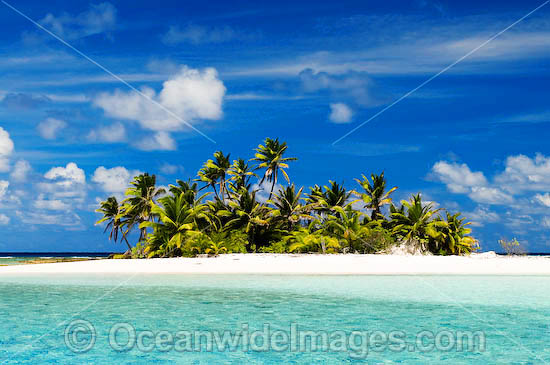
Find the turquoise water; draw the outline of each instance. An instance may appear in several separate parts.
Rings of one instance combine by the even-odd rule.
[[[0,253],[0,266],[11,265],[18,265],[27,263],[27,262],[39,259],[55,259],[78,258],[88,258],[92,259],[105,258],[110,254],[108,253],[66,253],[62,252],[56,253]]]
[[[354,363],[415,364],[438,363],[461,364],[533,364],[550,362],[550,277],[382,276],[271,276],[267,275],[201,276],[154,275],[138,276],[54,276],[0,276],[0,363],[167,363],[260,363],[268,364],[291,363]],[[177,346],[178,334],[213,333],[226,330],[236,333],[247,328],[249,334],[257,330],[256,345],[245,347],[240,343],[229,351],[213,345],[215,338],[204,335],[202,344],[194,351],[182,342]],[[327,335],[331,346],[313,350],[307,341],[293,349],[272,342],[276,331],[284,341],[292,337],[291,328]],[[458,348],[448,341],[459,342],[457,333],[484,333],[484,347]],[[131,343],[131,331],[142,338],[141,344],[122,352],[123,345]],[[89,343],[92,338],[96,340],[85,354],[71,351]],[[354,339],[355,344],[340,346],[335,338]],[[83,324],[93,326],[93,331],[77,332]],[[419,333],[434,335],[422,339],[419,347],[416,341]],[[262,348],[263,333],[271,345]],[[436,337],[440,339],[437,346],[429,347]],[[117,336],[109,336],[113,328],[118,328]],[[383,336],[398,336],[397,342]],[[77,326],[67,331],[67,325]]]

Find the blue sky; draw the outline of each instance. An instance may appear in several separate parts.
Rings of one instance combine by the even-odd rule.
[[[157,173],[160,184],[166,185],[178,178],[193,178],[203,162],[219,149],[244,158],[252,158],[252,149],[266,137],[278,137],[289,143],[289,154],[300,158],[288,170],[293,181],[300,185],[326,184],[330,178],[355,189],[354,177],[384,170],[390,185],[400,187],[394,196],[398,201],[420,191],[425,199],[453,211],[461,211],[475,223],[474,233],[485,250],[498,249],[497,239],[517,237],[532,251],[550,251],[550,172],[549,127],[550,5],[545,6],[457,65],[333,146],[333,142],[385,107],[541,4],[533,1],[455,2],[416,1],[270,2],[112,2],[7,2],[139,90],[140,95],[6,6],[0,3],[0,106],[0,225],[0,251],[110,251],[119,249],[95,226],[97,201],[113,194],[120,196],[126,183],[138,171]],[[214,143],[190,128],[189,124],[209,137]]]

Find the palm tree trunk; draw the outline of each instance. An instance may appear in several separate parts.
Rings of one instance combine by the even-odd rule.
[[[272,184],[268,200],[270,200],[272,196],[274,188],[276,181],[275,179],[274,179]]]
[[[132,248],[128,241],[124,232],[122,232],[122,236],[127,245],[129,250],[133,249]]]
[[[212,186],[216,196],[218,199],[219,201],[219,197],[215,184],[212,185]]]

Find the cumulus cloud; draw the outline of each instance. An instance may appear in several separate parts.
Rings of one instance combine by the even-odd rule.
[[[85,172],[73,161],[64,166],[53,167],[44,174],[42,180],[36,183],[33,191],[16,190],[9,196],[15,200],[25,199],[14,208],[17,219],[26,224],[39,225],[53,225],[69,230],[77,230],[85,228],[77,211],[86,208],[87,186]],[[30,166],[22,160],[19,163],[21,170],[30,171]],[[27,174],[21,172],[22,176]]]
[[[444,161],[438,161],[432,168],[432,177],[446,184],[448,190],[455,193],[467,194],[473,200],[479,203],[503,205],[509,204],[513,202],[513,197],[497,187],[490,186],[486,178],[482,172],[473,172],[466,164],[452,163]]]
[[[67,203],[72,205],[82,203],[86,195],[86,179],[84,171],[77,166],[75,162],[70,162],[64,167],[55,167],[49,170],[43,177],[47,180],[38,184],[39,191],[40,191],[46,194],[48,199],[53,200],[60,199]]]
[[[334,123],[350,123],[352,116],[352,111],[346,104],[340,103],[334,103],[329,105],[331,110],[329,117],[330,121]]]
[[[471,220],[472,226],[479,226],[477,227],[483,226],[487,223],[495,223],[500,221],[500,217],[497,213],[492,211],[487,208],[482,206],[478,206],[474,211],[465,213],[464,216]]]
[[[126,140],[126,129],[122,123],[116,123],[112,125],[100,127],[91,131],[88,135],[88,140],[93,141],[107,142],[109,143],[122,142]]]
[[[79,168],[75,163],[71,162],[66,165],[66,167],[55,167],[51,169],[44,175],[46,179],[54,180],[59,178],[62,179],[79,183],[85,183],[85,174],[83,170]]]
[[[508,194],[497,188],[491,187],[472,187],[471,191],[468,195],[471,199],[479,203],[491,204],[496,205],[506,205],[512,203],[514,200],[512,196]]]
[[[118,90],[112,93],[102,93],[95,98],[94,104],[102,109],[110,117],[138,122],[142,128],[159,132],[178,131],[186,128],[187,123],[191,124],[199,120],[216,120],[222,118],[222,104],[226,89],[223,83],[218,77],[217,71],[213,67],[200,70],[183,66],[177,73],[164,82],[162,90],[158,93],[153,89],[146,87],[141,89],[146,98],[134,91],[126,92]],[[167,142],[167,134],[159,134],[156,139],[162,138]],[[168,110],[180,117],[175,117],[166,110]],[[162,106],[156,104],[149,99],[153,100]]]
[[[45,199],[44,194],[40,194],[38,198],[34,201],[33,205],[36,209],[53,210],[57,210],[62,211],[71,209],[70,205],[62,201],[63,200],[55,199],[49,200]]]
[[[6,172],[10,170],[9,160],[10,156],[14,150],[14,144],[10,137],[9,133],[0,126],[0,172]]]
[[[0,225],[8,225],[10,222],[10,217],[8,217],[8,216],[4,214],[0,214]]]
[[[548,215],[550,203],[550,158],[538,153],[533,158],[523,155],[508,156],[505,162],[503,171],[496,173],[492,179],[488,180],[482,172],[474,172],[465,164],[454,163],[443,161],[437,162],[432,168],[430,176],[436,180],[443,182],[451,192],[467,195],[470,199],[481,204],[502,206],[506,209],[503,221],[508,227],[535,230],[540,229],[541,224],[535,224]],[[478,225],[500,221],[500,215],[485,208],[478,207],[474,212],[467,213],[467,216],[472,217]],[[518,215],[518,211],[522,212],[522,215]]]
[[[52,140],[57,138],[58,134],[62,129],[66,128],[67,124],[65,121],[51,117],[46,119],[38,124],[37,129],[39,133],[42,138]]]
[[[550,191],[550,158],[540,154],[536,154],[534,158],[530,158],[524,155],[509,156],[506,160],[504,172],[495,177],[495,181],[508,191],[512,193],[519,193],[525,191]]]
[[[31,166],[28,161],[24,160],[20,160],[18,161],[17,161],[10,175],[10,179],[13,181],[18,182],[22,182],[26,181],[28,173],[31,171]]]
[[[45,16],[40,22],[44,26],[60,37],[67,39],[75,39],[85,37],[96,34],[104,33],[114,29],[116,22],[116,8],[110,3],[104,2],[96,5],[92,3],[88,10],[75,15],[66,13],[56,16],[50,13]]]
[[[9,182],[5,180],[4,180],[0,180],[0,200],[2,200],[6,198],[7,190],[8,192]]]
[[[536,194],[534,198],[536,202],[547,207],[550,207],[550,194],[548,193],[544,193],[546,194]]]
[[[154,134],[145,137],[133,145],[137,148],[145,151],[164,150],[176,150],[177,146],[175,140],[171,137],[169,133],[165,132],[158,132]]]
[[[228,26],[216,28],[190,24],[182,28],[178,26],[170,26],[169,30],[162,38],[163,42],[170,45],[174,45],[182,43],[198,44],[209,43],[220,43],[232,40],[237,37],[237,33],[232,28]]]
[[[94,183],[98,184],[103,191],[110,193],[122,193],[128,188],[130,181],[137,175],[141,173],[135,169],[130,171],[125,168],[120,166],[107,169],[103,166],[99,166],[95,171],[91,179]]]
[[[482,172],[472,172],[466,164],[451,163],[444,161],[439,161],[433,166],[432,171],[433,175],[440,181],[446,184],[447,188],[454,193],[468,193],[472,187],[482,187],[487,185],[487,180]]]

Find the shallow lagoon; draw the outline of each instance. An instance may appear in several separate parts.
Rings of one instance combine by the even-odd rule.
[[[213,363],[312,363],[363,362],[365,357],[371,363],[511,363],[543,363],[550,360],[548,345],[550,317],[550,277],[522,276],[343,276],[187,275],[13,275],[0,277],[0,362],[104,363],[115,361],[125,363]],[[247,346],[238,345],[230,351],[203,347],[197,352],[173,346],[180,332],[242,331],[248,325],[249,332],[262,331],[270,336],[275,332],[290,334],[292,326],[302,331],[314,331],[332,336],[343,331],[348,336],[354,331],[367,332],[366,337],[355,336],[355,345],[347,345],[344,352],[341,347],[320,348],[313,353],[307,342],[304,348]],[[458,332],[484,333],[485,349],[476,348],[458,350],[447,341]],[[93,326],[95,344],[85,353],[74,353],[66,343],[72,339],[84,343],[91,338],[88,333],[66,332],[67,326],[79,322]],[[143,335],[145,347],[137,345],[127,351],[116,351],[131,340],[126,336],[129,329]],[[442,333],[437,349],[429,346],[436,339],[424,338],[423,346],[416,346],[417,334],[426,332],[437,336]],[[380,340],[380,336],[401,333],[404,346],[398,348],[387,338]],[[375,332],[378,336],[378,347],[372,342],[366,347],[360,344]],[[114,346],[109,333],[114,327],[120,328]],[[147,335],[159,336],[161,341],[172,335],[164,345]]]

